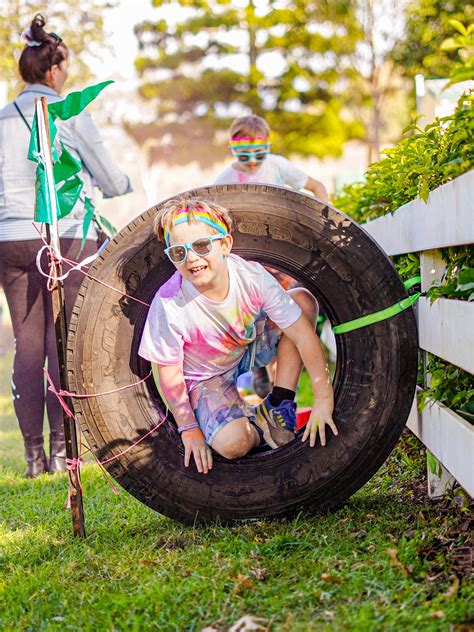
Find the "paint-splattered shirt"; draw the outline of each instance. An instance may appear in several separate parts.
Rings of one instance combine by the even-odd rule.
[[[234,165],[230,165],[223,171],[219,175],[213,184],[240,183],[262,183],[283,186],[288,186],[298,190],[304,188],[309,180],[307,174],[298,167],[283,156],[273,154],[269,154],[256,172],[251,173],[245,172],[235,168]]]
[[[200,381],[224,373],[238,364],[248,347],[255,339],[255,320],[263,313],[279,327],[283,329],[293,324],[301,314],[301,309],[283,289],[275,278],[256,262],[249,262],[236,255],[230,255],[228,259],[229,279],[229,293],[223,301],[213,301],[203,295],[177,272],[162,286],[153,300],[147,317],[139,349],[139,355],[152,362],[163,365],[182,364],[185,381]]]

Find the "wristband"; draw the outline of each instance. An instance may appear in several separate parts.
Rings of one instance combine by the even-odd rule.
[[[178,428],[177,429],[179,434],[183,433],[185,431],[197,428],[199,428],[199,426],[197,422],[193,422],[182,426],[178,426]]]

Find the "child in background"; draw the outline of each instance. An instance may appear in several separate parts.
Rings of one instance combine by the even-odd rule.
[[[326,424],[337,434],[333,418],[333,392],[323,350],[314,329],[316,301],[306,289],[298,288],[286,292],[264,267],[232,254],[232,220],[226,208],[200,199],[177,199],[167,202],[158,212],[153,226],[158,239],[167,242],[165,252],[176,268],[176,272],[158,291],[149,310],[139,349],[141,357],[157,364],[160,390],[177,424],[185,449],[185,466],[189,465],[192,454],[199,472],[207,473],[212,466],[212,449],[229,460],[239,458],[265,442],[274,449],[294,439],[296,416],[295,391],[303,363],[309,373],[315,396],[314,405],[302,439],[315,446],[318,428],[321,444],[325,445]],[[251,407],[240,396],[236,386],[237,377],[251,368],[268,364],[276,355],[278,359],[275,385],[271,393],[257,407]]]
[[[320,201],[328,202],[328,194],[322,183],[310,177],[298,167],[282,156],[270,153],[270,144],[269,140],[270,130],[265,120],[259,116],[253,115],[235,119],[230,129],[230,137],[229,146],[236,161],[229,166],[217,177],[214,184],[246,183],[258,183],[291,187],[297,190],[305,189],[313,193]]]
[[[235,119],[231,126],[229,143],[230,149],[236,161],[225,169],[217,178],[214,184],[247,183],[258,183],[274,185],[286,185],[297,190],[305,189],[311,192],[319,199],[324,202],[328,202],[328,194],[323,184],[309,176],[287,159],[279,155],[271,154],[269,140],[270,130],[268,125],[264,119],[255,115]],[[270,392],[272,383],[266,366],[252,369],[252,382],[254,391],[263,398]],[[294,279],[287,275],[271,268],[267,268],[286,290],[294,285]],[[272,367],[268,367],[270,374],[274,372]]]

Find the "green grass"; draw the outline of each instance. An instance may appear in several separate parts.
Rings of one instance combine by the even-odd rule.
[[[268,620],[268,629],[293,631],[468,630],[469,600],[472,596],[460,557],[467,537],[465,508],[453,502],[429,503],[423,493],[424,460],[418,441],[408,435],[380,472],[341,509],[325,516],[300,517],[291,522],[260,522],[234,527],[188,528],[155,513],[122,491],[116,498],[95,466],[85,466],[83,476],[87,539],[72,538],[70,513],[64,508],[67,492],[66,475],[44,476],[31,482],[21,477],[24,468],[20,436],[8,399],[3,397],[0,445],[0,628],[8,630],[171,630],[200,630],[207,625],[224,631],[247,613]],[[0,379],[6,375],[8,359],[0,359]]]

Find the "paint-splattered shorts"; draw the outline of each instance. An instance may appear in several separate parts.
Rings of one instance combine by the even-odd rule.
[[[249,371],[254,367],[267,366],[276,356],[276,350],[282,331],[266,318],[264,317],[256,321],[256,338],[237,365],[225,373],[190,385],[189,398],[197,420],[208,444],[211,445],[216,433],[231,421],[239,418],[246,417],[253,420],[254,416],[251,406],[243,400],[239,393],[236,385],[238,376]]]

